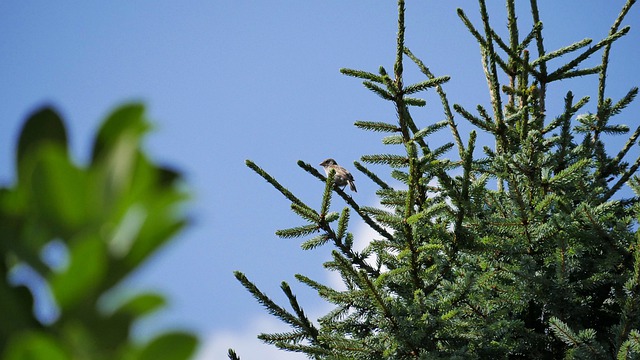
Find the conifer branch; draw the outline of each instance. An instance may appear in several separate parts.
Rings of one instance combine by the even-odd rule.
[[[294,311],[298,317],[301,330],[303,330],[306,337],[311,338],[309,339],[315,346],[318,342],[318,337],[319,331],[311,322],[308,318],[299,304],[296,297],[291,290],[290,286],[285,282],[281,282],[281,288],[289,300],[291,306]]]
[[[402,130],[395,124],[391,124],[382,122],[364,121],[357,121],[353,124],[357,127],[367,130],[379,132],[399,132]]]
[[[638,321],[640,314],[640,299],[633,294],[640,294],[640,239],[636,237],[636,242],[631,250],[633,257],[633,274],[624,285],[625,295],[625,300],[622,309],[623,316],[620,324],[618,328],[617,341],[618,346],[622,343],[619,353],[623,351],[623,347],[625,353],[629,353],[632,342],[635,336],[635,351],[640,354],[640,333],[636,330],[632,330],[633,327],[640,325]]]
[[[507,25],[509,32],[510,48],[512,52],[516,53],[518,50],[518,42],[519,36],[517,20],[516,12],[515,7],[515,0],[507,0],[507,18],[508,23]]]
[[[397,38],[396,57],[394,65],[394,74],[395,78],[394,80],[396,87],[399,91],[403,91],[403,82],[402,78],[403,70],[403,56],[405,45],[404,47],[405,31],[405,4],[404,0],[398,0],[397,4],[398,8],[398,27]]]
[[[358,170],[364,174],[368,177],[375,183],[383,189],[391,189],[391,187],[386,183],[382,180],[375,174],[369,170],[357,161],[354,161],[354,165],[356,168]]]
[[[546,113],[546,87],[548,82],[547,80],[547,67],[545,62],[540,63],[540,73],[541,77],[539,86],[540,96],[540,105],[539,103],[541,113]],[[546,52],[545,51],[543,38],[542,33],[542,27],[541,25],[535,33],[536,45],[538,53],[538,57],[544,56]],[[530,4],[532,16],[533,24],[541,24],[538,7],[537,4],[537,0],[530,0]]]
[[[491,28],[492,38],[500,48],[504,50],[510,58],[510,62],[520,65],[526,72],[531,74],[538,80],[542,80],[542,75],[538,71],[534,69],[534,65],[531,64],[520,56],[517,54],[518,49],[514,50],[504,43],[504,42],[496,32]],[[504,61],[500,60],[498,64],[502,64],[503,69],[509,76],[514,77],[517,73],[517,69],[513,65],[511,66],[504,64]],[[524,52],[528,52],[525,48]]]
[[[609,56],[611,48],[612,43],[608,43],[604,48],[601,63],[601,69],[599,77],[598,98],[598,110],[604,105],[605,96],[606,80],[607,71],[609,63]],[[631,8],[636,1],[637,0],[627,0],[620,13],[616,19],[611,27],[609,32],[609,36],[614,35],[617,31],[624,18]]]
[[[328,174],[325,185],[325,189],[323,193],[321,208],[320,214],[323,219],[328,212],[331,202],[332,189],[334,186],[334,178],[336,173],[335,169],[331,169]]]
[[[611,162],[613,167],[618,167],[626,155],[633,145],[635,145],[637,140],[640,135],[640,126],[638,126],[634,132],[629,138],[625,144],[619,152]],[[606,174],[607,177],[610,174]]]
[[[305,241],[300,245],[303,250],[312,250],[321,246],[325,244],[329,241],[331,240],[331,239],[330,235],[326,234],[322,234]],[[319,228],[317,225],[316,227],[317,231]]]
[[[604,202],[608,201],[611,197],[617,193],[624,184],[628,182],[632,175],[636,173],[640,167],[640,157],[638,157],[634,163],[618,180],[609,190],[602,198],[601,201]]]
[[[615,104],[608,109],[607,114],[608,116],[612,116],[617,115],[625,108],[634,100],[638,93],[638,87],[633,87],[628,93]]]
[[[363,285],[363,289],[367,290],[367,293],[371,298],[376,306],[378,306],[382,311],[383,317],[388,321],[391,326],[393,330],[398,330],[398,325],[396,319],[393,315],[387,304],[382,297],[378,289],[372,282],[365,272],[359,271],[361,272],[356,271],[353,267],[342,258],[340,257],[334,257],[344,268],[349,269],[353,276],[359,279]]]
[[[533,39],[534,40],[536,37],[538,32],[542,31],[543,27],[543,26],[542,22],[536,22],[530,31],[527,35],[518,46],[518,50],[521,51],[527,48]]]
[[[382,84],[383,82],[382,76],[378,75],[372,73],[359,70],[350,69],[346,68],[341,68],[339,72],[345,75],[363,79]]]
[[[394,94],[391,93],[380,86],[368,81],[364,81],[362,82],[365,87],[373,92],[382,98],[386,100],[393,101],[394,99]]]
[[[541,63],[546,63],[553,59],[582,48],[592,43],[593,39],[586,38],[580,41],[579,41],[567,46],[554,51],[549,52],[539,57],[531,62],[530,66],[536,66]]]
[[[477,117],[469,112],[460,105],[458,104],[454,104],[454,110],[460,114],[471,123],[479,128],[491,133],[495,132],[495,127],[493,123],[490,123]]]
[[[300,328],[302,325],[297,318],[273,302],[268,296],[263,293],[250,281],[247,278],[241,271],[233,271],[236,278],[254,297],[259,303],[263,305],[268,312],[280,319],[284,322],[296,328]]]
[[[315,223],[310,225],[305,225],[297,227],[279,230],[276,231],[276,235],[282,238],[294,238],[306,236],[310,234],[318,231],[318,227]]]
[[[387,165],[394,168],[406,168],[409,161],[407,157],[403,155],[389,154],[383,154],[381,155],[363,155],[361,158],[362,161],[374,164],[380,164]]]
[[[382,236],[390,240],[393,240],[393,236],[384,229],[377,224],[367,215],[361,211],[360,207],[352,198],[339,188],[334,187],[334,191],[343,198],[343,200],[353,208],[369,226],[378,232]],[[302,161],[298,161],[298,165],[306,171],[320,180],[324,182],[326,181],[326,178],[318,172],[315,168],[308,164]]]
[[[246,160],[246,165],[255,172],[266,180],[279,191],[288,199],[299,206],[305,208],[310,209],[309,207],[296,197],[288,190],[285,188],[278,182],[266,172],[255,164],[255,163],[250,160]]]
[[[599,50],[603,47],[614,42],[619,38],[627,34],[631,27],[627,26],[619,31],[607,37],[588,49],[573,60],[562,66],[553,72],[548,76],[548,82],[550,82],[564,78],[563,75],[574,68],[591,55]]]
[[[349,208],[345,207],[342,212],[339,218],[338,225],[336,233],[336,238],[341,239],[345,236],[349,220],[350,215]]]
[[[228,358],[231,360],[240,360],[240,358],[233,349],[228,349]]]
[[[455,199],[457,209],[454,230],[456,246],[459,247],[462,245],[460,243],[463,239],[463,229],[462,225],[466,215],[467,210],[469,207],[469,188],[471,181],[471,169],[473,161],[473,152],[475,148],[476,132],[472,131],[470,134],[469,142],[465,156],[463,160],[464,161],[463,166],[462,187],[459,199]]]
[[[486,55],[488,59],[487,67],[488,67],[487,81],[489,85],[492,105],[493,105],[494,115],[499,130],[504,121],[504,116],[502,110],[502,102],[499,91],[500,87],[496,65],[496,60],[497,56],[493,46],[492,30],[489,21],[489,17],[486,6],[485,0],[479,0],[481,18],[484,28],[485,36],[487,40],[486,45]]]
[[[462,158],[464,151],[464,146],[461,140],[454,117],[449,104],[446,94],[441,86],[438,84],[436,87],[436,91],[440,97],[446,119],[453,135],[461,158]],[[430,79],[436,79],[435,75],[425,66],[423,62],[419,59],[406,47],[404,49],[405,54],[412,60],[414,61],[424,75],[425,75]]]
[[[566,79],[594,74],[599,73],[601,69],[601,65],[593,67],[584,69],[579,69],[565,72],[565,73],[555,75],[552,78],[551,74],[547,79],[549,82]]]
[[[427,80],[414,84],[408,86],[404,88],[403,93],[407,95],[422,91],[430,88],[439,86],[450,80],[450,76],[443,76]]]

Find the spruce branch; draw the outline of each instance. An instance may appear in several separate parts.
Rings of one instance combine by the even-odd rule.
[[[354,209],[367,224],[382,236],[392,241],[393,236],[384,229],[377,224],[367,215],[361,211],[360,207],[352,198],[339,188],[334,188],[334,191],[343,198],[344,201]],[[305,163],[302,161],[298,161],[298,165],[306,171],[320,180],[324,182],[327,179],[322,175],[313,167],[309,164]]]
[[[533,26],[529,33],[525,37],[519,45],[517,50],[521,51],[527,48],[533,39],[534,40],[536,37],[538,32],[541,32],[543,28],[543,23],[541,22],[536,22]]]
[[[382,98],[386,100],[393,101],[394,99],[395,94],[393,94],[381,87],[369,81],[364,81],[362,82],[365,87],[373,92]]]
[[[415,84],[409,85],[403,89],[403,93],[406,95],[411,94],[425,90],[434,87],[439,86],[450,80],[450,76],[443,76],[431,79],[420,82]]]
[[[495,133],[495,125],[491,122],[479,118],[472,114],[468,111],[458,104],[454,104],[452,108],[461,115],[471,123],[479,128],[491,133]]]
[[[320,215],[323,220],[325,216],[328,212],[331,203],[332,189],[335,185],[334,182],[334,178],[336,173],[335,169],[331,169],[328,174],[325,184],[325,188],[322,199]]]
[[[350,216],[349,208],[345,207],[342,212],[339,218],[336,234],[337,239],[341,239],[345,236],[347,229],[348,225]]]
[[[265,171],[256,165],[255,163],[250,160],[246,160],[246,165],[255,172],[262,177],[279,191],[288,199],[293,203],[301,207],[305,208],[310,209],[309,207],[296,197],[288,190],[284,187]]]
[[[510,63],[519,65],[528,73],[533,75],[538,81],[542,80],[542,76],[538,71],[534,69],[534,65],[530,64],[525,58],[521,57],[518,53],[519,49],[514,49],[507,45],[495,31],[491,28],[492,38],[501,49],[502,49],[509,55]],[[518,74],[518,69],[513,65],[507,65],[498,55],[497,59],[498,63],[509,76],[514,77]],[[522,51],[526,54],[528,52],[526,49]]]
[[[318,282],[311,279],[306,276],[300,274],[296,274],[295,276],[297,280],[306,285],[317,291],[318,295],[327,300],[331,302],[335,302],[339,296],[343,294],[340,292],[328,286],[321,284]]]
[[[516,12],[515,7],[515,0],[507,0],[507,15],[508,23],[507,25],[509,32],[510,49],[514,52],[517,52],[519,35],[518,28]]]
[[[385,145],[399,145],[403,143],[403,139],[401,135],[390,135],[392,136],[387,136],[382,139],[382,143]]]
[[[601,70],[601,65],[593,67],[584,69],[580,69],[569,71],[563,73],[553,77],[549,76],[547,80],[550,82],[560,80],[589,75],[599,73]]]
[[[240,358],[233,349],[228,349],[228,358],[231,360],[240,360]]]
[[[378,75],[368,72],[364,71],[345,68],[341,68],[339,72],[345,75],[354,77],[382,84],[383,82],[382,76]]]
[[[624,285],[625,297],[622,309],[622,317],[621,322],[618,327],[617,342],[618,344],[622,343],[619,353],[623,352],[628,355],[633,350],[640,355],[640,333],[636,330],[632,330],[633,327],[640,325],[638,319],[640,315],[640,298],[636,295],[640,293],[640,239],[636,237],[636,241],[632,249],[633,257],[633,272],[631,276]]]
[[[408,166],[409,161],[406,156],[402,155],[388,154],[377,154],[375,155],[363,155],[360,159],[364,162],[375,164],[387,165],[394,168],[404,168]]]
[[[426,101],[424,99],[409,97],[404,97],[403,100],[404,105],[409,106],[423,107],[426,105]]]
[[[576,51],[586,46],[587,46],[593,42],[593,40],[588,38],[583,39],[572,44],[559,49],[554,51],[549,52],[541,56],[534,60],[529,64],[532,66],[536,66],[541,63],[546,63],[553,59],[574,51]]]
[[[422,129],[415,133],[414,134],[412,140],[416,141],[434,133],[447,126],[448,122],[445,120],[443,121],[437,122],[426,127]]]
[[[473,156],[473,152],[475,148],[476,132],[472,131],[470,134],[469,142],[465,156],[463,160],[463,165],[462,188],[460,194],[460,198],[454,200],[456,204],[456,216],[454,228],[454,232],[455,236],[454,240],[458,248],[464,237],[462,224],[465,218],[470,201],[469,192],[469,187],[472,181],[471,170],[472,172]]]
[[[353,124],[357,127],[367,130],[379,132],[399,132],[402,130],[395,124],[391,124],[382,122],[364,121],[357,121]]]
[[[301,330],[303,330],[306,338],[310,338],[309,340],[316,346],[318,342],[318,337],[319,331],[311,322],[308,318],[299,304],[296,297],[293,293],[290,287],[286,282],[281,282],[281,288],[289,300],[291,306],[298,318],[300,324]]]
[[[541,76],[540,87],[540,112],[545,114],[546,110],[546,87],[548,82],[547,80],[547,67],[545,62],[540,64],[540,72]],[[546,52],[544,46],[544,42],[542,34],[542,25],[535,33],[536,46],[538,53],[538,57],[542,57]],[[530,0],[530,4],[532,16],[533,23],[536,24],[541,23],[537,4],[537,0]]]
[[[618,167],[626,155],[633,145],[635,145],[640,135],[640,126],[638,126],[634,132],[629,138],[625,144],[619,152],[611,162],[613,167]],[[608,173],[603,175],[605,177],[609,175]]]
[[[630,27],[628,26],[607,37],[585,51],[574,59],[559,68],[553,72],[547,77],[549,83],[556,80],[562,79],[565,74],[577,66],[591,55],[599,50],[605,46],[612,43],[629,32]]]
[[[502,102],[499,91],[500,87],[496,65],[497,56],[493,46],[492,29],[490,23],[485,0],[479,0],[481,18],[484,28],[485,36],[487,40],[486,47],[486,58],[489,60],[485,67],[489,70],[486,74],[491,96],[491,100],[497,125],[499,128],[504,122],[504,116],[502,110]]]
[[[608,109],[607,115],[612,116],[617,115],[625,108],[634,100],[638,93],[638,87],[633,87],[628,93],[615,104]]]
[[[302,326],[299,319],[298,319],[293,315],[273,302],[267,295],[263,293],[240,271],[233,271],[236,278],[253,296],[271,315],[275,316],[284,322],[296,328],[301,328]]]
[[[601,63],[601,71],[599,76],[598,99],[598,110],[604,105],[605,98],[606,78],[609,61],[610,52],[612,43],[610,43],[604,46]],[[627,0],[621,11],[616,19],[612,25],[609,32],[609,36],[611,36],[618,32],[618,29],[624,18],[632,7],[636,0]]]
[[[300,245],[303,250],[312,250],[321,246],[322,246],[332,239],[331,239],[330,235],[326,234],[321,234],[305,241]],[[318,228],[317,225],[316,228]]]
[[[375,174],[369,170],[360,163],[354,160],[354,164],[355,168],[364,174],[368,177],[375,183],[383,189],[391,189],[391,187],[386,183],[382,180]]]
[[[397,36],[396,57],[394,65],[394,74],[395,78],[394,81],[397,89],[402,90],[403,88],[403,81],[402,77],[403,71],[403,60],[405,33],[405,4],[404,0],[398,0],[397,3],[398,10],[397,31]]]
[[[553,316],[549,321],[550,327],[552,331],[560,340],[564,342],[568,345],[575,347],[580,345],[580,341],[577,335],[571,330],[567,324],[563,322],[559,319]]]
[[[323,218],[314,210],[310,208],[305,206],[301,206],[295,203],[291,203],[291,210],[298,215],[312,223],[319,223]]]
[[[436,91],[440,97],[443,108],[444,113],[449,126],[456,143],[457,144],[460,157],[462,157],[464,152],[464,146],[461,140],[453,114],[451,111],[447,97],[441,85],[437,84],[436,87]],[[405,46],[404,52],[418,67],[422,73],[430,79],[436,79],[435,75],[426,67],[422,61],[418,58]]]
[[[310,225],[305,225],[297,227],[279,230],[276,231],[276,235],[282,238],[294,238],[303,237],[318,231],[319,229],[315,223]]]
[[[553,130],[559,126],[563,126],[567,121],[571,122],[570,121],[573,116],[579,110],[588,102],[590,98],[586,96],[582,98],[575,104],[572,103],[573,99],[573,94],[570,90],[565,97],[565,105],[563,113],[552,121],[545,127],[543,128],[542,133],[546,134]],[[571,130],[568,127],[566,130],[567,131]]]
[[[634,163],[618,180],[601,199],[602,203],[607,201],[620,190],[624,184],[626,184],[631,177],[633,175],[637,172],[640,167],[640,157],[638,157]]]

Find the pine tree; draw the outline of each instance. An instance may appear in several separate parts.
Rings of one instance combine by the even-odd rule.
[[[325,268],[339,273],[347,290],[337,290],[300,274],[296,279],[316,290],[319,296],[333,305],[333,310],[314,322],[307,316],[286,282],[281,283],[291,310],[275,303],[239,271],[234,275],[268,312],[292,327],[290,332],[258,335],[261,340],[285,350],[300,352],[314,359],[481,359],[508,358],[539,359],[625,359],[640,358],[640,245],[636,232],[639,207],[638,196],[626,197],[619,191],[626,184],[640,196],[639,158],[630,164],[624,160],[640,135],[638,126],[614,155],[607,152],[602,135],[626,135],[630,129],[614,120],[637,96],[637,86],[616,101],[605,95],[611,45],[630,31],[621,24],[635,1],[627,0],[608,35],[594,44],[589,38],[550,52],[546,48],[536,0],[529,1],[534,24],[523,37],[516,18],[515,0],[506,0],[508,38],[500,37],[490,23],[485,0],[479,0],[480,24],[473,24],[462,9],[457,13],[479,45],[491,102],[491,110],[479,105],[473,111],[456,104],[451,106],[443,86],[450,77],[435,75],[405,44],[405,2],[398,0],[397,56],[391,73],[381,66],[377,73],[343,68],[342,73],[362,80],[364,86],[396,108],[397,123],[357,121],[357,128],[388,134],[382,140],[385,145],[401,147],[403,155],[388,153],[364,156],[354,166],[378,186],[377,194],[384,209],[359,205],[333,182],[334,172],[325,177],[309,164],[299,160],[299,167],[326,184],[319,209],[303,202],[256,164],[247,160],[247,165],[291,201],[291,209],[306,223],[276,232],[282,238],[305,238],[301,248],[308,250],[325,245],[333,246],[332,259],[324,264]],[[575,99],[571,91],[566,94],[563,109],[547,109],[547,89],[577,76],[598,76],[597,100]],[[415,93],[434,89],[441,99],[445,120],[423,126],[412,117],[412,108],[426,105]],[[363,251],[356,251],[347,225],[354,212],[379,234]],[[470,133],[466,142],[458,131],[456,115],[495,138],[495,144],[476,151],[476,131]],[[388,165],[391,177],[405,184],[403,189],[394,188],[362,163]],[[405,86],[403,75],[405,62],[417,67],[427,79]],[[448,126],[453,142],[433,149],[427,138]],[[329,210],[336,195],[348,205],[340,213]],[[600,65],[583,68],[584,60],[597,53],[601,55]],[[562,66],[552,66],[550,60],[564,59]],[[228,356],[239,359],[232,349]]]

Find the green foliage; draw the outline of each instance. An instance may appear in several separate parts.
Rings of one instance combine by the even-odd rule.
[[[619,26],[635,1],[628,0],[609,32],[600,42],[587,39],[546,52],[536,0],[530,2],[533,26],[520,41],[514,0],[507,0],[508,39],[498,35],[492,27],[484,0],[479,1],[481,26],[474,25],[460,8],[459,17],[480,46],[492,109],[478,105],[475,113],[456,103],[452,107],[442,86],[450,77],[434,75],[405,45],[404,0],[398,0],[397,53],[392,76],[382,66],[377,73],[342,68],[342,74],[362,79],[364,87],[391,104],[397,111],[397,124],[361,120],[354,125],[363,130],[386,133],[382,144],[397,147],[393,153],[362,155],[362,162],[387,166],[390,176],[404,183],[404,189],[394,189],[378,175],[355,161],[355,167],[380,188],[376,192],[384,208],[361,206],[339,188],[331,186],[333,173],[326,178],[305,162],[297,164],[325,185],[319,211],[302,202],[256,164],[246,163],[292,202],[292,210],[308,223],[276,233],[284,238],[314,236],[301,245],[306,251],[330,243],[335,249],[324,267],[339,274],[347,290],[336,290],[300,274],[295,276],[333,306],[332,311],[311,323],[286,284],[282,287],[293,311],[277,305],[240,271],[235,276],[268,311],[292,327],[291,333],[261,334],[259,338],[284,350],[300,352],[313,359],[483,359],[506,358],[541,359],[636,359],[640,357],[640,239],[636,230],[640,213],[640,178],[635,174],[640,166],[640,157],[630,164],[623,160],[640,135],[640,128],[631,134],[615,156],[608,155],[602,136],[624,136],[630,129],[612,121],[637,97],[637,86],[616,102],[605,95],[609,48],[630,30]],[[597,102],[589,112],[577,113],[590,105],[588,96],[574,102],[573,93],[568,91],[562,109],[547,109],[547,88],[572,77],[598,74]],[[426,104],[421,100],[406,96],[434,88],[440,98],[445,121],[418,126],[411,114],[411,106]],[[476,158],[476,131],[463,143],[453,111],[496,141],[494,147],[484,146],[485,158]],[[378,234],[363,250],[353,249],[353,235],[347,231],[352,210]],[[403,71],[408,58],[428,79],[404,86]],[[434,150],[428,143],[431,136],[448,125],[454,141]],[[340,215],[328,211],[336,194],[347,204]],[[602,62],[593,68],[580,68],[584,61],[601,50]],[[638,195],[625,198],[620,189],[628,184]],[[551,60],[564,62],[553,71],[547,66]],[[455,146],[460,158],[445,158]]]
[[[163,334],[144,344],[134,342],[129,335],[133,322],[165,305],[163,297],[152,293],[139,293],[114,303],[117,286],[187,223],[178,210],[186,198],[176,171],[156,165],[147,158],[140,145],[143,136],[149,128],[142,105],[133,104],[119,108],[108,117],[96,135],[90,162],[83,167],[74,163],[68,151],[66,129],[60,116],[52,108],[42,108],[28,117],[20,133],[16,162],[17,180],[13,186],[0,189],[0,310],[0,355],[4,359],[183,359],[191,357],[197,342],[193,335],[182,333]],[[52,298],[57,315],[51,319],[39,319],[34,312],[32,291],[36,281],[44,283],[45,293]],[[27,283],[31,289],[12,283],[11,274],[20,269],[31,269],[34,275]],[[43,257],[51,246],[61,249],[64,260],[53,263],[45,261]]]

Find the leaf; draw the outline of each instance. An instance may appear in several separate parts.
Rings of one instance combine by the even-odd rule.
[[[150,342],[142,351],[138,359],[141,360],[155,360],[159,359],[168,360],[176,360],[189,359],[195,351],[197,343],[197,339],[192,335],[178,332],[174,332],[161,335]]]
[[[82,299],[86,299],[94,290],[102,285],[102,281],[107,269],[107,258],[105,245],[97,234],[92,233],[79,237],[70,245],[69,258],[69,264],[68,268],[61,272],[53,274],[50,283],[53,294],[63,311],[67,310],[77,305]]]
[[[0,281],[0,308],[2,311],[0,314],[0,334],[11,334],[25,328],[36,326],[37,322],[32,312],[34,301],[31,291],[25,286],[11,286],[4,281]]]
[[[55,110],[49,107],[44,107],[30,115],[20,132],[18,143],[17,156],[16,161],[18,168],[18,174],[20,178],[25,175],[25,156],[45,144],[57,144],[66,154],[67,150],[67,136],[65,127],[63,121]]]
[[[26,332],[28,333],[14,334],[5,351],[3,360],[27,360],[32,359],[63,360],[72,359],[64,351],[60,345],[54,338],[46,334],[35,332]]]
[[[45,221],[50,224],[59,231],[64,231],[63,235],[75,233],[82,224],[86,222],[88,213],[85,202],[86,196],[86,177],[83,172],[70,162],[65,151],[58,146],[51,145],[41,148],[42,152],[32,155],[36,156],[31,184],[31,190],[37,212],[45,217]]]
[[[158,294],[154,293],[143,293],[135,296],[126,302],[118,308],[117,313],[125,313],[133,315],[137,317],[146,315],[155,311],[162,307],[166,304],[164,297]]]
[[[123,135],[128,134],[137,139],[150,127],[144,118],[144,106],[140,104],[131,104],[120,107],[113,112],[102,125],[94,141],[92,155],[92,162],[95,163],[98,158],[111,149]]]

